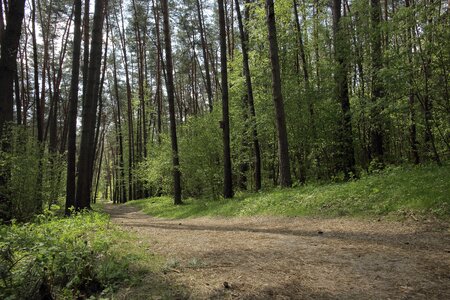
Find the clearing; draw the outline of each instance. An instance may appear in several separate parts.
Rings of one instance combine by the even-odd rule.
[[[207,217],[176,220],[171,220],[151,217],[140,212],[138,208],[121,205],[105,205],[105,211],[110,214],[113,222],[120,225],[123,229],[135,233],[151,252],[166,257],[167,262],[162,275],[167,281],[184,287],[193,299],[426,299],[450,299],[450,231],[448,222],[432,220],[398,222],[373,219],[291,217],[235,217],[231,218],[217,217],[211,218]],[[126,299],[142,298],[147,295],[133,294],[131,290]]]

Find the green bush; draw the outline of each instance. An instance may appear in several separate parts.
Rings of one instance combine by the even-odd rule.
[[[35,299],[50,295],[56,298],[69,298],[88,297],[93,294],[98,294],[106,289],[110,290],[126,278],[126,261],[115,259],[109,248],[114,241],[114,230],[111,226],[106,215],[93,212],[82,212],[68,218],[59,218],[48,215],[39,215],[33,223],[18,224],[14,222],[9,226],[4,225],[0,227],[0,299]]]
[[[23,221],[28,220],[34,216],[34,214],[42,212],[43,208],[59,202],[59,196],[63,194],[63,189],[65,185],[65,172],[66,166],[63,156],[42,151],[41,146],[25,127],[18,126],[11,126],[3,141],[6,145],[6,151],[0,149],[0,176],[5,182],[0,185],[0,195],[3,195],[8,200],[6,205],[0,205],[0,218],[8,219],[13,218]]]

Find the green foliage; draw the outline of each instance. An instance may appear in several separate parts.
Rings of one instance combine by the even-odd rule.
[[[65,169],[66,169],[63,157],[58,154],[52,154],[42,151],[39,144],[26,128],[15,126],[11,126],[10,130],[4,138],[8,143],[7,151],[0,151],[0,171],[2,176],[8,180],[6,186],[1,186],[2,192],[11,200],[11,207],[7,208],[11,217],[20,220],[28,220],[37,212],[41,212],[44,206],[60,203],[59,197],[62,193],[65,182]]]
[[[54,217],[50,214],[37,216],[34,223],[19,224],[14,221],[11,226],[0,226],[0,299],[35,299],[43,296],[43,291],[47,291],[57,298],[71,299],[81,297],[87,297],[91,294],[97,294],[106,289],[112,290],[129,275],[125,271],[128,261],[116,259],[110,249],[116,238],[116,231],[112,228],[106,215],[93,212],[85,212],[76,214],[69,218],[60,218]]]
[[[215,196],[219,194],[221,190],[222,178],[222,165],[221,132],[219,126],[219,117],[217,113],[213,113],[200,117],[192,117],[186,123],[179,127],[179,144],[180,162],[182,175],[183,193],[188,196],[198,196],[204,194]],[[138,179],[156,194],[162,193],[169,194],[172,192],[172,179],[171,150],[170,139],[164,134],[160,145],[149,151],[153,151],[146,160],[140,163],[135,173]]]
[[[441,167],[431,166],[409,167],[392,167],[350,182],[321,185],[310,184],[299,188],[285,189],[276,189],[255,194],[240,193],[232,200],[223,199],[215,200],[208,198],[191,198],[185,200],[185,205],[179,206],[173,206],[170,197],[164,197],[133,201],[128,204],[141,208],[145,213],[153,216],[169,218],[181,218],[205,216],[240,216],[263,215],[296,216],[308,215],[329,216],[383,216],[402,217],[406,214],[431,215],[446,219],[450,218],[450,199],[448,195],[450,188],[450,166]]]

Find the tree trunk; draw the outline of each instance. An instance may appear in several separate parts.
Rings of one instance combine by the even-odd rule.
[[[382,80],[379,74],[382,68],[382,50],[381,46],[382,42],[381,27],[381,9],[380,0],[371,0],[371,28],[372,26],[371,40],[372,54],[371,52],[372,66],[372,108],[371,112],[372,116],[371,141],[371,156],[379,162],[383,162],[383,146],[382,115],[382,98],[384,93],[383,89]]]
[[[226,30],[225,27],[225,13],[223,0],[218,0],[220,37],[221,68],[222,101],[222,117],[221,126],[223,130],[223,138],[224,172],[224,189],[223,187],[224,198],[232,198],[233,196],[232,176],[231,161],[230,136],[229,111],[228,102],[228,85],[227,62]]]
[[[72,73],[70,89],[68,122],[67,167],[66,190],[66,194],[65,213],[66,215],[70,214],[70,207],[74,206],[75,202],[76,174],[76,127],[78,107],[78,91],[80,67],[81,47],[81,22],[82,0],[74,0],[74,35],[73,42],[72,65]]]
[[[349,179],[351,174],[354,174],[355,170],[355,163],[352,132],[351,113],[350,107],[347,74],[348,70],[346,54],[348,51],[348,44],[342,28],[341,19],[341,0],[333,0],[333,27],[335,51],[335,59],[337,63],[337,68],[335,76],[336,86],[336,95],[341,105],[342,116],[341,123],[338,129],[339,135],[340,150],[341,154],[339,156],[338,170],[344,172],[345,179]]]
[[[117,172],[118,182],[120,192],[118,195],[118,199],[120,203],[125,203],[127,200],[126,195],[125,182],[125,178],[123,150],[123,141],[122,124],[121,120],[122,116],[120,103],[119,96],[117,73],[116,59],[114,43],[113,43],[113,78],[114,82],[115,102],[117,110],[117,122],[115,122],[117,125],[117,135],[119,150],[119,167],[121,173]]]
[[[125,74],[126,87],[127,99],[127,106],[128,128],[128,147],[129,145],[128,154],[128,179],[129,177],[128,186],[128,199],[133,201],[134,197],[134,193],[133,172],[132,172],[134,164],[134,138],[133,119],[132,96],[131,85],[130,80],[126,41],[125,37],[124,16],[123,18],[122,3],[120,7],[121,17],[121,31],[119,27],[119,34],[122,46]]]
[[[88,69],[89,67],[89,29],[90,25],[89,24],[90,4],[90,0],[85,0],[84,5],[83,28],[83,47],[84,45],[83,54],[83,69],[82,67],[83,89],[82,99],[83,103],[84,103],[87,92]]]
[[[205,36],[203,25],[203,21],[201,9],[200,0],[196,0],[197,10],[198,20],[199,24],[199,28],[201,40],[203,55],[205,72],[206,82],[206,87],[208,99],[208,103],[209,111],[212,112],[213,108],[213,97],[211,79],[209,67],[209,64],[208,49],[206,41]]]
[[[42,143],[44,139],[43,126],[43,116],[41,104],[41,101],[39,97],[39,77],[38,58],[38,54],[36,36],[36,9],[35,0],[32,0],[32,34],[33,52],[34,74],[34,89],[35,107],[36,111],[37,129],[37,138],[40,143]]]
[[[168,0],[163,0],[161,1],[163,13],[164,35],[165,46],[167,78],[166,85],[168,98],[169,108],[170,131],[172,150],[172,157],[174,188],[174,204],[178,205],[183,203],[181,197],[181,172],[179,166],[179,162],[178,145],[176,127],[175,104],[174,83],[173,72],[172,51],[169,19]]]
[[[83,105],[82,133],[81,138],[78,171],[79,176],[77,184],[77,189],[75,207],[78,210],[90,207],[92,180],[93,159],[92,155],[94,147],[95,131],[99,87],[100,71],[102,56],[102,34],[106,0],[96,0],[95,7],[91,45],[88,78],[85,101]]]
[[[247,105],[246,109],[248,109],[250,114],[250,122],[252,129],[253,152],[254,162],[254,173],[255,191],[259,191],[261,188],[261,157],[259,141],[257,129],[255,108],[254,104],[253,89],[250,70],[249,61],[248,51],[249,45],[248,34],[245,30],[242,18],[239,2],[238,0],[235,0],[235,4],[240,35],[242,45],[243,65],[244,74],[246,83],[247,101]],[[248,9],[246,6],[245,11],[245,17],[248,21]]]
[[[410,74],[408,77],[410,87],[409,90],[408,102],[409,110],[409,114],[410,122],[409,129],[410,151],[414,164],[420,164],[420,159],[418,149],[417,132],[416,125],[415,96],[414,91],[412,87],[413,85],[414,77],[412,69],[413,64],[412,53],[413,48],[412,43],[412,28],[408,26],[407,31],[408,63],[411,69]],[[405,6],[409,8],[410,6],[410,0],[405,0]]]
[[[6,18],[7,22],[5,31],[1,41],[0,64],[0,140],[4,134],[4,128],[7,123],[13,121],[13,115],[14,95],[13,88],[17,65],[16,61],[18,51],[24,13],[25,0],[16,0],[11,2]],[[0,175],[0,219],[4,221],[9,221],[11,209],[11,200],[8,195],[3,191],[7,188],[8,182],[7,170],[1,170]],[[7,142],[3,141],[0,145],[2,151],[8,151],[9,146]]]
[[[286,126],[284,106],[282,93],[280,69],[278,53],[278,47],[275,18],[274,5],[273,0],[266,0],[266,18],[268,29],[268,37],[270,48],[270,55],[272,75],[272,95],[275,106],[277,133],[278,147],[279,169],[280,175],[279,182],[282,187],[290,187],[292,183],[291,182],[290,165],[289,158],[288,139]]]

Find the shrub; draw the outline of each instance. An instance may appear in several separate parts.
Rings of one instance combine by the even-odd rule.
[[[11,226],[4,225],[0,227],[0,299],[33,299],[46,297],[70,299],[80,297],[88,297],[93,294],[99,294],[102,290],[112,288],[126,277],[126,273],[117,271],[124,269],[125,261],[117,261],[109,250],[113,241],[114,231],[111,227],[107,215],[92,212],[83,212],[68,218],[59,218],[48,215],[39,215],[33,223],[18,224],[14,221]]]

